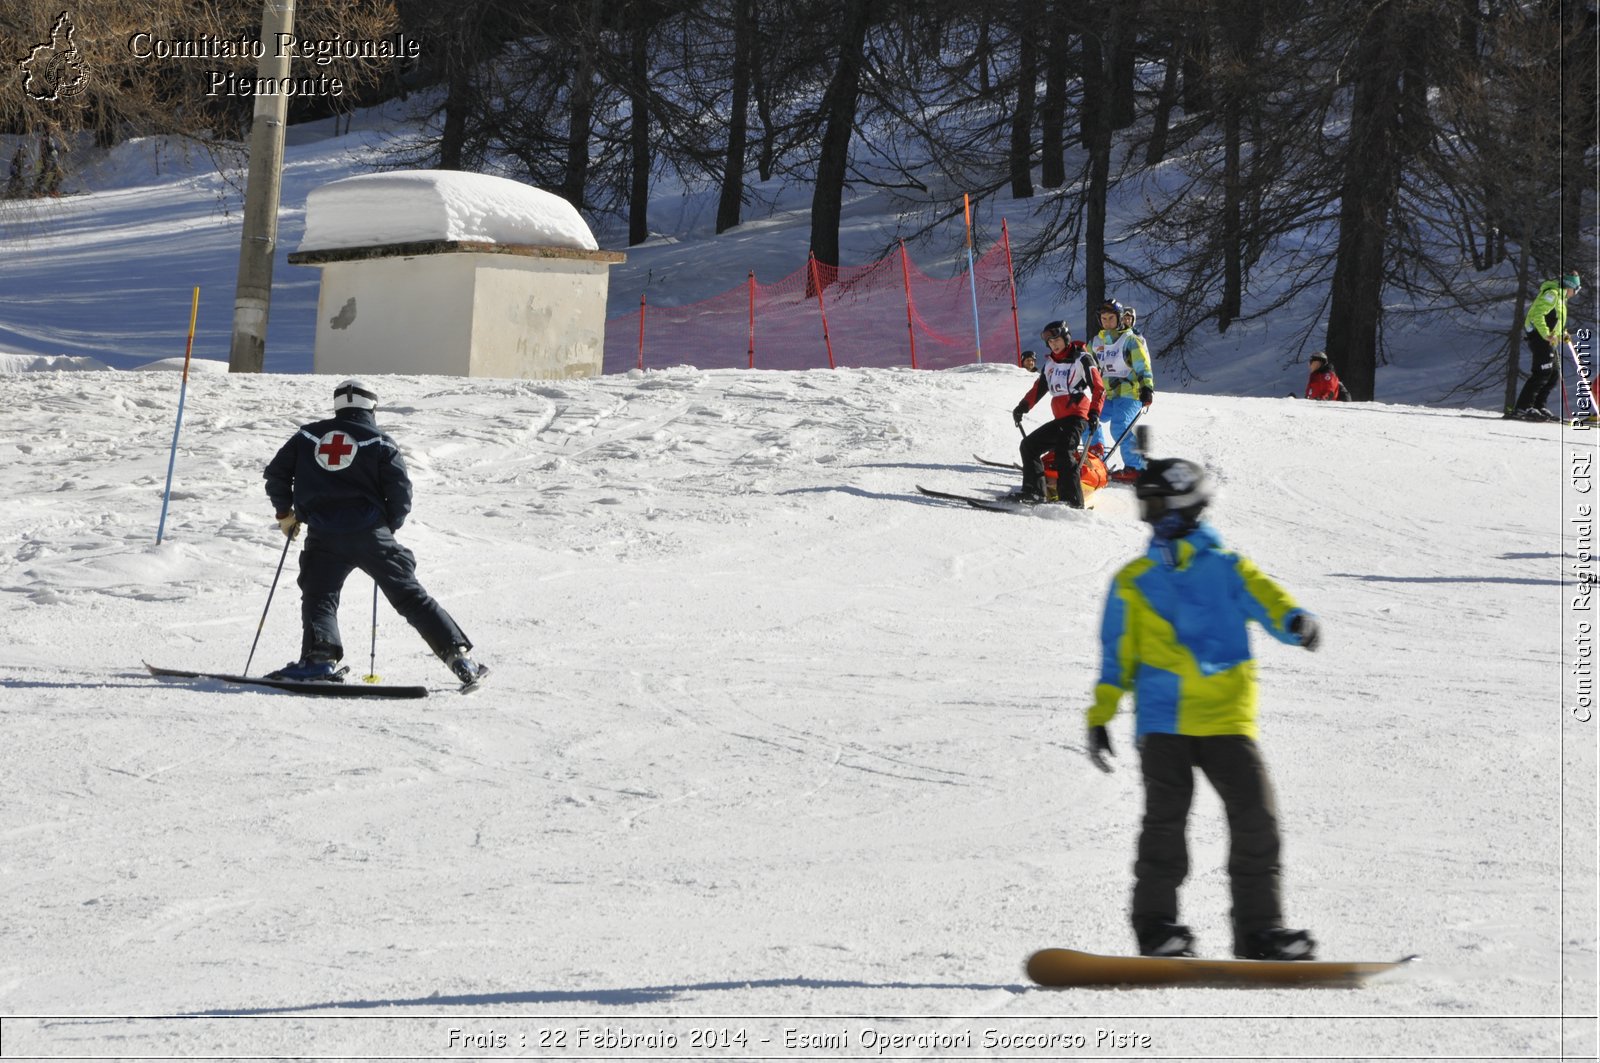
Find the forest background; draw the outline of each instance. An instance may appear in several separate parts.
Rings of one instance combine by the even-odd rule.
[[[658,181],[717,190],[716,232],[737,228],[773,178],[811,187],[810,250],[820,262],[839,264],[839,224],[847,186],[875,184],[903,201],[913,237],[959,218],[962,197],[1030,203],[1035,222],[1014,256],[1019,277],[1048,270],[1092,333],[1091,309],[1120,285],[1138,284],[1165,304],[1160,357],[1181,362],[1201,330],[1223,331],[1312,295],[1327,330],[1321,340],[1357,400],[1373,399],[1388,328],[1407,315],[1495,311],[1506,332],[1461,362],[1459,392],[1514,391],[1524,306],[1540,279],[1595,263],[1596,17],[1591,5],[1563,0],[1359,0],[1355,2],[1150,0],[1109,6],[1078,0],[998,0],[989,4],[878,0],[398,0],[392,3],[301,0],[295,30],[308,39],[376,40],[400,33],[422,45],[410,62],[338,59],[316,69],[350,86],[344,95],[295,97],[290,122],[322,119],[392,100],[414,100],[426,131],[393,164],[499,173],[563,195],[589,217],[625,220],[629,246],[650,239],[650,191]],[[84,0],[74,6],[77,48],[92,74],[69,106],[30,97],[20,77],[0,81],[0,132],[37,140],[90,138],[103,149],[133,136],[178,135],[224,151],[246,138],[253,104],[249,96],[208,95],[200,65],[138,61],[126,44],[139,31],[177,40],[238,40],[258,36],[262,9],[254,0]],[[60,0],[19,0],[0,9],[0,43],[20,57],[60,19]],[[1143,203],[1132,223],[1106,231],[1111,196]]]

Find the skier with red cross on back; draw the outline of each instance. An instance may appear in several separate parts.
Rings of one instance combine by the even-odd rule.
[[[334,417],[304,425],[280,449],[265,469],[266,490],[283,533],[293,539],[303,523],[309,530],[300,559],[299,585],[302,595],[302,646],[300,659],[269,675],[273,678],[304,680],[336,679],[343,650],[337,618],[341,590],[349,574],[357,567],[371,577],[397,612],[410,623],[464,685],[477,683],[489,670],[468,656],[473,644],[446,611],[428,595],[415,576],[415,556],[394,538],[412,508],[412,487],[402,455],[393,439],[378,428],[375,416],[377,397],[373,389],[358,380],[345,380],[334,389]]]

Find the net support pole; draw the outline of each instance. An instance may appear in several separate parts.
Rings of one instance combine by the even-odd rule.
[[[981,330],[978,307],[973,246],[970,195],[963,193],[966,231],[966,239],[969,276],[974,323],[976,359],[980,365],[983,361],[981,345]]]
[[[754,369],[755,335],[755,297],[756,283],[753,269],[748,275],[748,368]]]
[[[637,368],[642,371],[644,367],[644,346],[646,303],[646,293],[641,293],[640,301],[637,358]]]
[[[915,336],[912,292],[910,282],[908,256],[903,240],[900,240],[900,254],[905,291],[908,334],[911,369],[917,369],[918,365],[916,349]]]
[[[1015,356],[1016,362],[1020,367],[1022,351],[1020,340],[1020,326],[1018,314],[1014,273],[1006,219],[1002,219],[1002,242],[1005,253],[1016,347]]]
[[[808,262],[810,269],[812,283],[816,291],[829,368],[836,368],[833,350],[829,333],[820,269],[813,252],[808,252]]]

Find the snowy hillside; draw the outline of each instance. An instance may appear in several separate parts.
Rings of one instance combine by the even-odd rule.
[[[1015,454],[1009,411],[1028,381],[1020,370],[653,373],[558,383],[382,377],[380,419],[404,447],[419,499],[402,539],[418,552],[421,578],[475,639],[492,681],[467,699],[386,605],[377,620],[377,672],[436,689],[422,702],[336,702],[152,681],[139,661],[231,671],[243,668],[283,547],[262,491],[261,466],[298,423],[326,413],[329,381],[304,375],[198,375],[191,381],[166,543],[153,545],[178,384],[173,373],[26,373],[7,377],[0,552],[0,777],[0,1006],[6,1058],[52,1057],[1043,1058],[1574,1058],[1595,1053],[1595,724],[1576,722],[1561,698],[1578,615],[1565,608],[1593,547],[1574,540],[1585,434],[1433,409],[1166,394],[1154,406],[1157,450],[1208,462],[1221,484],[1213,523],[1325,621],[1325,645],[1314,655],[1259,637],[1264,751],[1280,794],[1290,923],[1312,928],[1328,958],[1424,957],[1412,970],[1362,991],[1039,991],[1023,985],[1022,958],[1045,944],[1121,952],[1140,790],[1126,710],[1112,726],[1120,770],[1103,776],[1084,757],[1082,716],[1097,669],[1096,628],[1108,577],[1146,542],[1125,489],[1111,488],[1088,513],[987,514],[918,497],[913,486],[1004,490],[1010,475],[971,460]],[[1227,954],[1225,836],[1217,800],[1202,787],[1191,826],[1193,873],[1183,903],[1206,955]],[[266,616],[255,672],[295,656],[298,636],[292,557]],[[355,576],[342,613],[350,664],[365,673],[372,635],[370,584]],[[172,302],[173,337],[187,304],[179,272],[133,280]],[[149,203],[152,242],[181,250],[167,215]],[[110,316],[83,319],[83,346],[100,351]],[[114,251],[85,229],[83,271]]]
[[[219,176],[210,157],[154,138],[120,144],[108,154],[80,152],[64,198],[7,202],[0,216],[8,253],[1,258],[0,354],[88,357],[120,370],[182,353],[193,286],[202,288],[195,356],[227,360],[240,240],[243,169]],[[754,185],[743,224],[720,236],[713,233],[717,192],[661,181],[652,188],[651,240],[629,249],[619,218],[588,218],[603,248],[627,251],[627,262],[612,269],[608,317],[634,312],[644,294],[652,306],[679,306],[734,290],[753,271],[761,283],[773,283],[805,265],[809,239],[811,188],[777,181]],[[288,131],[266,369],[297,374],[311,367],[319,271],[285,261],[304,236],[307,196],[330,182],[397,163],[399,147],[415,135],[407,104],[356,112],[347,130],[332,119],[293,126]],[[1156,363],[1159,390],[1266,397],[1304,392],[1306,355],[1323,345],[1326,309],[1315,292],[1268,317],[1195,338],[1182,371],[1169,361]],[[1393,363],[1379,368],[1377,397],[1384,401],[1500,408],[1499,387],[1473,397],[1454,394],[1472,367],[1503,342],[1513,308],[1509,299],[1503,311],[1468,319],[1452,309],[1407,306],[1384,325]],[[914,260],[931,275],[951,278],[966,268],[960,189],[935,173],[924,176],[936,193],[932,208],[917,209],[886,191],[859,184],[846,195],[840,237],[844,265],[874,262],[899,237],[914,237],[937,212],[957,217],[908,245]],[[1021,277],[1017,294],[1023,346],[1034,346],[1039,326],[1054,318],[1083,321],[1082,298],[1062,299],[1063,265]],[[1048,195],[985,201],[974,211],[979,251],[998,241],[1004,219],[1018,248],[1040,227]],[[1134,222],[1145,198],[1173,180],[1171,161],[1144,182],[1129,182],[1108,206],[1116,256],[1131,261],[1141,258]],[[1159,356],[1171,316],[1152,294],[1109,277],[1112,293],[1139,306],[1142,328]],[[1252,302],[1270,306],[1285,280],[1263,266],[1251,279]],[[1574,328],[1594,325],[1575,303]]]

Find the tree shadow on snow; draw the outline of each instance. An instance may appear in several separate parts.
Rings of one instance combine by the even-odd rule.
[[[1488,584],[1500,584],[1538,586],[1566,586],[1563,580],[1519,577],[1479,576],[1384,576],[1368,574],[1340,573],[1330,573],[1333,577],[1359,580],[1364,582],[1433,584],[1439,583]]]
[[[907,502],[919,505],[932,506],[940,508],[965,508],[965,503],[918,494],[878,492],[846,485],[788,489],[777,493],[782,495],[807,494],[840,493],[873,500]],[[975,493],[974,497],[982,498],[981,494]],[[992,501],[1002,501],[997,496]]]
[[[796,978],[731,981],[625,988],[474,993],[391,999],[360,999],[266,1008],[224,1008],[184,1014],[185,1018],[284,1015],[342,1010],[422,1008],[434,1009],[579,1004],[622,1007],[670,1002],[684,994],[776,988],[794,988],[818,990],[894,990],[1003,991],[1019,994],[1030,992],[1030,987],[1018,984],[886,982],[878,983],[851,980]]]

